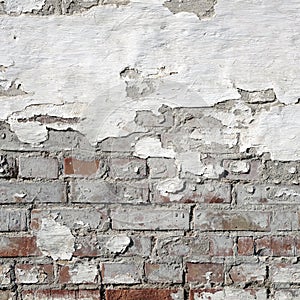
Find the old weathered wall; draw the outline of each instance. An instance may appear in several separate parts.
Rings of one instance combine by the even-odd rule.
[[[256,0],[0,0],[0,300],[173,300],[300,299],[300,209],[299,165],[300,155],[300,35],[300,1]]]

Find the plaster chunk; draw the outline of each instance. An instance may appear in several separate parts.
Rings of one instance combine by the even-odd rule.
[[[50,256],[55,260],[61,259],[62,260],[70,260],[72,256],[74,250],[74,245],[75,239],[68,227],[60,224],[53,219],[49,218],[42,218],[41,222],[41,226],[37,234],[37,244],[40,249],[45,256]]]
[[[231,172],[239,174],[240,173],[248,173],[250,170],[250,163],[245,161],[234,161],[229,164],[229,169]]]
[[[122,236],[118,235],[120,236],[115,236],[108,240],[106,244],[106,247],[110,252],[115,253],[124,253],[130,244],[131,240],[128,236]]]
[[[162,147],[160,139],[156,137],[145,137],[138,140],[139,141],[135,144],[135,148],[134,155],[142,158],[155,157],[160,157],[173,158],[175,157],[175,153],[173,149],[164,148]]]

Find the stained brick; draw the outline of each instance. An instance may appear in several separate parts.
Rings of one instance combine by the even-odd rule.
[[[171,289],[119,289],[111,290],[113,289],[109,289],[107,290],[106,291],[106,300],[172,300],[176,299],[180,300],[183,299],[183,291],[179,290]]]
[[[154,264],[146,263],[145,268],[145,274],[148,282],[157,283],[181,283],[183,278],[183,269],[181,265],[163,264]]]
[[[0,257],[18,257],[37,256],[41,254],[37,246],[36,242],[36,238],[31,236],[14,237],[8,236],[1,236],[0,239]]]
[[[271,213],[262,211],[218,211],[208,210],[204,211],[197,208],[195,215],[195,228],[201,230],[212,231],[216,230],[221,231],[225,230],[240,231],[270,231],[270,221]]]
[[[215,284],[222,284],[224,279],[224,268],[223,264],[211,263],[187,263],[187,282],[193,282],[200,283],[204,284],[208,282]]]
[[[203,300],[207,299],[212,300],[245,300],[243,299],[252,300],[266,300],[267,298],[267,293],[266,289],[253,289],[255,288],[248,289],[250,288],[244,289],[239,289],[232,287],[226,287],[223,289],[203,289],[191,290],[189,300],[198,300],[203,299]]]
[[[54,270],[53,265],[49,264],[17,264],[15,267],[16,281],[17,283],[30,284],[49,284],[53,283],[54,279]]]
[[[64,174],[67,175],[80,176],[78,177],[95,176],[98,171],[100,165],[100,161],[96,159],[94,160],[83,160],[77,159],[73,157],[68,157],[64,159]]]
[[[131,208],[119,208],[112,211],[111,215],[112,221],[112,225],[113,229],[122,229],[145,230],[162,230],[189,229],[189,210],[186,208],[155,208],[147,206],[139,206],[139,208],[135,207]]]
[[[270,280],[273,283],[282,283],[295,284],[299,284],[300,282],[300,273],[299,268],[300,270],[299,264],[279,263],[278,264],[272,265],[269,272]]]
[[[75,290],[77,291],[71,290],[30,290],[26,291],[23,291],[22,294],[23,300],[60,300],[64,299],[71,300],[99,300],[100,298],[100,294],[99,290]]]
[[[251,283],[263,284],[266,278],[266,266],[264,265],[243,263],[243,264],[237,266],[233,266],[231,269],[229,273],[230,279],[231,279],[233,283],[240,283],[247,284]]]
[[[92,260],[90,261],[84,260],[76,261],[77,260],[69,262],[61,263],[63,264],[59,267],[58,278],[59,283],[65,284],[70,283],[76,284],[80,284],[97,283],[98,279],[98,270],[97,266],[98,266],[97,262],[96,262]]]
[[[0,291],[0,299],[3,300],[14,300],[15,298],[15,294],[13,292],[7,291]]]
[[[47,182],[32,182],[28,181],[24,182],[20,181],[0,181],[0,203],[6,204],[15,203],[54,203],[65,202],[66,198],[65,191],[65,184],[59,181]]]
[[[253,255],[254,253],[254,244],[253,237],[239,237],[238,240],[238,255],[247,256]]]
[[[112,284],[132,284],[141,282],[141,269],[134,263],[108,263],[108,262],[102,264],[102,277],[103,283]]]
[[[255,253],[258,255],[263,256],[294,256],[295,254],[295,241],[293,237],[289,236],[266,236],[261,238],[255,239],[255,243],[256,249]]]
[[[134,158],[111,158],[109,162],[109,167],[110,169],[109,174],[112,178],[117,179],[138,179],[145,178],[147,175],[146,160],[142,159]]]
[[[17,231],[25,231],[27,228],[27,211],[26,209],[14,208],[16,209],[1,208],[0,213],[0,231],[6,232]]]

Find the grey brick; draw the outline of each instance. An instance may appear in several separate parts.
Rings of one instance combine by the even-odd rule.
[[[51,158],[46,158],[35,156],[37,157],[30,157],[20,156],[19,159],[19,175],[24,178],[52,178],[54,179],[58,177],[58,163],[57,159]]]
[[[119,229],[148,230],[173,230],[180,229],[185,230],[189,229],[189,208],[158,208],[143,206],[137,207],[119,208],[112,210],[111,216],[112,220],[112,225],[113,229]]]
[[[141,270],[136,264],[132,263],[103,263],[102,266],[102,273],[103,283],[110,284],[132,284],[141,282]]]
[[[237,203],[240,205],[249,204],[260,204],[264,205],[269,204],[300,204],[300,186],[292,185],[279,185],[265,184],[261,185],[255,184],[247,184],[245,185],[239,184],[235,186],[235,191],[237,199]]]
[[[19,209],[15,208],[13,209],[5,208],[1,208],[0,213],[0,231],[4,232],[17,231],[23,231],[27,230],[27,210],[25,209]]]
[[[177,168],[175,164],[175,160],[174,159],[160,158],[148,158],[147,162],[150,172],[150,178],[156,179],[158,178],[162,178],[175,177],[177,172]]]
[[[33,203],[54,203],[65,202],[65,183],[57,181],[55,182],[31,182],[9,181],[0,181],[0,203],[4,204],[13,203]]]
[[[134,158],[111,158],[109,162],[110,171],[109,172],[110,177],[114,178],[115,179],[136,179],[145,178],[147,175],[146,165],[146,161],[142,159]]]
[[[77,180],[71,182],[70,200],[75,203],[142,203],[148,201],[148,182],[136,182],[122,183],[120,182],[116,183],[112,183],[108,181],[98,180]]]
[[[145,268],[145,274],[148,282],[155,283],[181,283],[183,278],[183,270],[181,265],[169,264],[154,264],[146,263]]]
[[[102,207],[101,208],[54,208],[50,210],[44,209],[34,209],[32,212],[32,218],[31,225],[32,229],[39,229],[41,222],[42,218],[47,218],[51,217],[57,222],[70,228],[71,229],[82,229],[89,230],[91,229],[106,230],[109,222],[108,216],[107,209]]]

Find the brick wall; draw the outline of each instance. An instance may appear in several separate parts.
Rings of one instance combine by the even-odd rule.
[[[236,147],[227,152],[221,149],[209,154],[211,158],[208,162],[212,168],[223,170],[216,176],[215,172],[196,174],[184,170],[177,157],[171,158],[137,154],[135,145],[146,137],[155,137],[161,141],[166,136],[178,131],[182,125],[177,121],[182,111],[174,110],[169,112],[174,120],[165,127],[155,127],[155,122],[148,132],[137,137],[123,137],[107,140],[86,151],[84,139],[75,146],[73,142],[81,136],[77,133],[70,139],[69,132],[60,132],[62,139],[71,140],[69,145],[62,146],[52,136],[39,148],[22,143],[10,132],[2,130],[0,197],[1,208],[0,231],[0,269],[1,299],[97,299],[115,300],[120,299],[138,300],[143,299],[284,299],[297,299],[300,280],[298,258],[300,252],[299,217],[299,187],[296,183],[298,172],[296,162],[282,162],[270,160],[267,155],[258,155],[252,152],[241,153]],[[201,140],[195,147],[192,139],[183,145],[202,152],[204,145]],[[202,109],[189,110],[189,120],[200,120],[197,116]]]
[[[300,134],[299,1],[186,0],[0,0],[0,300],[278,300],[300,299]]]

